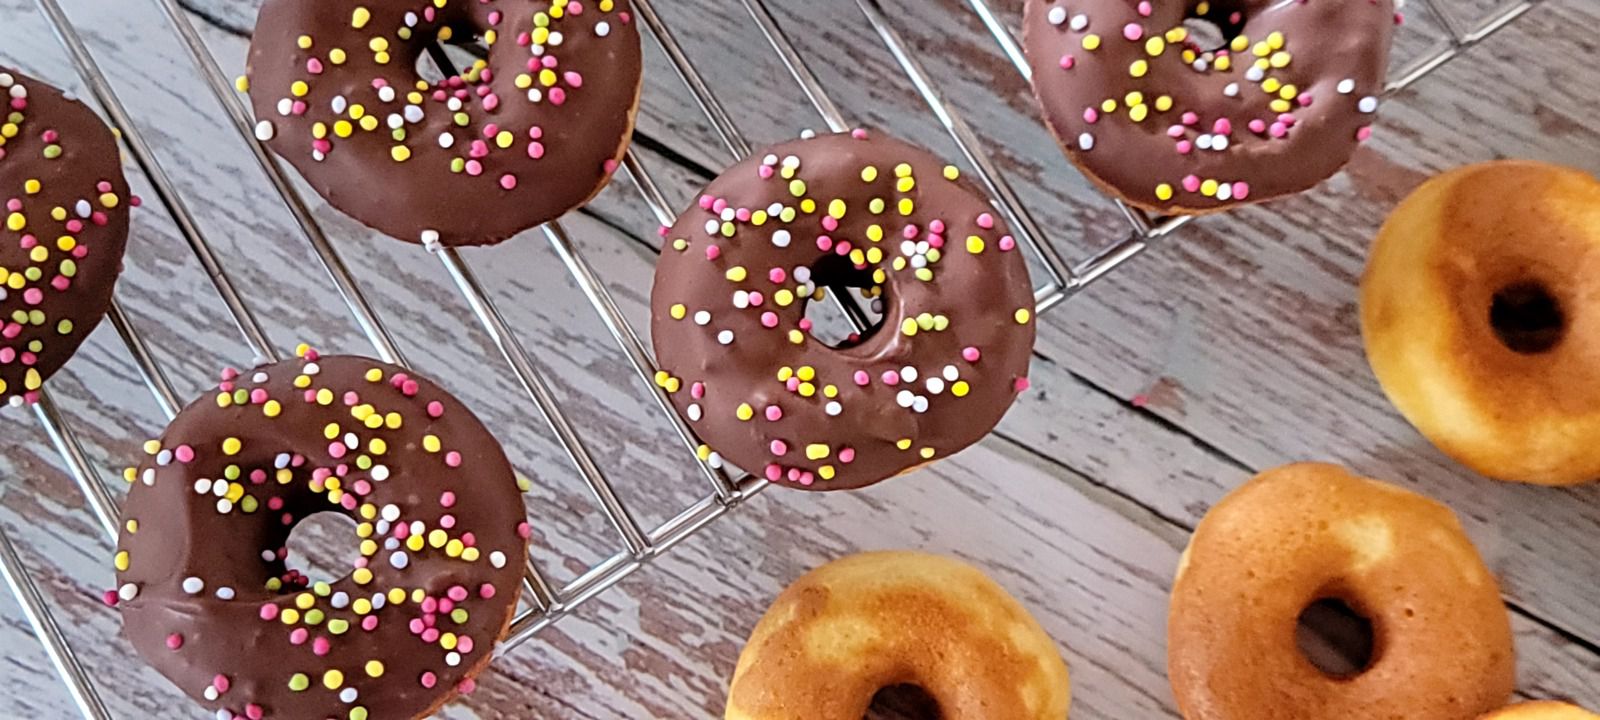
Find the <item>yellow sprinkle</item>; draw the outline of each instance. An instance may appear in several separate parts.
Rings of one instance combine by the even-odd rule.
[[[1093,51],[1099,48],[1101,44],[1101,38],[1095,34],[1087,34],[1082,40],[1082,47],[1086,50]]]
[[[248,92],[249,88],[249,81],[247,76],[241,75],[235,79],[235,87],[238,92]]]
[[[918,325],[915,319],[908,318],[903,321],[901,328],[902,334],[909,337],[917,335],[918,329]]]
[[[378,678],[382,676],[384,672],[384,666],[382,662],[377,660],[369,660],[364,667],[365,671],[369,677]]]
[[[970,385],[965,381],[958,381],[951,385],[951,393],[956,397],[965,397],[970,391]]]
[[[301,49],[310,49],[313,45],[313,39],[307,35],[301,35],[297,37],[296,42],[297,46]]]
[[[736,410],[736,417],[742,421],[750,421],[754,416],[754,409],[747,403],[741,403]]]
[[[687,310],[686,306],[680,303],[681,304],[675,304],[670,307],[669,312],[672,318],[677,320],[681,320],[686,316]]]
[[[263,415],[270,418],[278,417],[282,411],[281,403],[275,400],[270,400],[263,404]]]
[[[830,447],[826,444],[814,443],[816,444],[809,444],[806,448],[806,455],[809,460],[817,460],[825,458],[829,456],[831,452]]]
[[[411,155],[411,151],[406,146],[400,145],[402,146],[394,146],[391,151],[392,158],[397,162],[403,162],[409,159]]]
[[[130,562],[130,557],[128,551],[119,551],[114,558],[114,565],[118,571],[125,571],[129,568]]]
[[[747,272],[745,268],[741,266],[736,266],[726,270],[725,277],[732,282],[743,282],[747,277]]]
[[[295,81],[291,86],[291,93],[297,97],[304,97],[309,91],[309,86],[303,81]]]
[[[1142,78],[1148,74],[1149,66],[1147,60],[1141,59],[1133,62],[1129,68],[1129,73],[1131,77],[1138,78]]]
[[[960,169],[953,165],[951,166],[945,166],[943,173],[945,178],[952,181],[957,180],[960,175]]]
[[[222,450],[225,454],[230,456],[238,454],[242,449],[242,442],[237,438],[230,437],[224,440],[222,444]]]
[[[1015,312],[1014,317],[1018,324],[1027,324],[1031,317],[1031,311],[1025,308],[1021,308]]]
[[[925,447],[920,449],[919,454],[924,459],[932,459],[935,455],[935,450],[930,447]]]
[[[1148,55],[1155,57],[1162,55],[1166,48],[1166,42],[1161,36],[1153,36],[1148,38],[1145,45],[1145,49]]]
[[[909,450],[913,442],[908,438],[905,439],[901,439],[896,442],[897,448],[901,450]]]
[[[871,182],[877,179],[878,175],[878,171],[876,167],[868,166],[861,171],[861,179],[865,182]]]
[[[1130,120],[1137,123],[1142,122],[1148,117],[1149,109],[1149,105],[1139,105],[1134,107],[1130,108],[1129,113]]]
[[[362,585],[370,583],[373,578],[373,574],[371,570],[367,568],[357,568],[352,574],[352,578],[357,584]]]
[[[330,669],[324,674],[323,681],[324,686],[331,690],[342,687],[344,678],[342,672],[336,669]]]
[[[352,18],[352,27],[358,29],[364,28],[371,19],[371,13],[366,7],[358,7],[353,11]]]
[[[1170,184],[1162,183],[1156,187],[1155,192],[1157,198],[1163,201],[1170,200],[1174,195],[1174,189]]]

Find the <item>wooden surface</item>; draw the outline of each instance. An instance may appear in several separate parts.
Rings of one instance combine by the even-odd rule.
[[[1441,457],[1391,410],[1366,367],[1357,330],[1354,289],[1368,241],[1389,208],[1432,171],[1502,156],[1557,160],[1600,172],[1600,74],[1591,66],[1600,11],[1591,0],[1555,0],[1387,104],[1374,141],[1344,173],[1305,196],[1198,222],[1043,319],[1032,386],[992,439],[929,470],[862,492],[821,496],[773,492],[742,507],[498,663],[476,693],[446,710],[446,718],[716,718],[742,641],[773,595],[806,569],[856,549],[917,548],[952,553],[982,565],[1024,602],[1060,643],[1074,675],[1074,718],[1175,718],[1164,670],[1165,597],[1186,535],[1211,503],[1254,471],[1297,459],[1330,459],[1428,493],[1457,508],[1503,583],[1518,635],[1522,694],[1600,702],[1600,488],[1552,490],[1507,486],[1475,477]],[[173,38],[153,0],[62,0],[279,349],[304,339],[332,352],[372,352],[303,239]],[[568,581],[621,546],[436,260],[417,248],[375,237],[317,201],[312,206],[417,369],[439,379],[492,423],[535,488],[528,498],[536,557],[556,582]],[[467,255],[642,523],[656,524],[698,498],[704,488],[609,337],[540,234]],[[204,716],[135,658],[96,595],[111,580],[110,549],[32,414],[0,412],[0,522],[12,534],[118,718]],[[894,22],[976,128],[1059,248],[1074,258],[1122,236],[1126,224],[1066,163],[1035,116],[1026,87],[961,0],[886,0]],[[120,298],[186,398],[209,385],[217,366],[251,362],[205,275],[133,166],[134,187],[152,201],[137,216]],[[850,0],[772,1],[775,12],[852,121],[893,129],[955,158],[953,147]],[[735,0],[677,0],[659,8],[752,141],[773,141],[821,124]],[[110,473],[136,458],[138,442],[164,424],[114,331],[103,326],[51,387],[97,467]],[[730,158],[653,47],[638,142],[642,159],[678,204]],[[565,222],[633,322],[644,328],[656,224],[624,180]],[[0,717],[71,718],[75,712],[13,601],[0,598],[0,641],[6,648]],[[0,0],[0,61],[81,90],[47,25],[28,0]],[[230,74],[241,68],[252,1],[193,0],[208,43]],[[1415,16],[1399,42],[1403,60],[1428,46],[1431,22]],[[1495,0],[1446,2],[1464,16],[1487,11]]]

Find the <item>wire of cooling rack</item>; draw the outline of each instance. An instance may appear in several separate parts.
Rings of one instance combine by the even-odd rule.
[[[560,443],[624,546],[559,589],[551,585],[531,559],[525,571],[525,608],[520,610],[499,653],[507,653],[766,487],[766,480],[747,474],[734,478],[718,465],[694,458],[711,492],[658,527],[641,528],[589,452],[550,388],[543,371],[502,317],[465,259],[451,248],[430,247]],[[1155,217],[1117,202],[1131,226],[1130,236],[1072,265],[1066,261],[1030,215],[966,121],[948,102],[890,20],[880,0],[854,0],[870,25],[959,148],[1048,279],[1035,290],[1040,313],[1054,307],[1190,221],[1190,217]],[[177,0],[154,0],[290,212],[357,323],[381,359],[404,365],[404,355],[278,159],[255,137],[249,113]],[[203,267],[252,353],[264,361],[279,357],[274,346],[234,286],[195,219],[57,0],[35,0],[91,91]],[[688,450],[700,444],[653,379],[657,368],[651,354],[563,226],[555,221],[541,230]],[[0,528],[0,571],[85,718],[110,720],[112,716],[62,632],[9,537]],[[649,0],[633,0],[639,16],[734,161],[749,155],[750,145]],[[115,497],[48,392],[42,392],[34,411],[83,494],[96,520],[114,543],[118,521]],[[1437,0],[1421,0],[1447,34],[1432,50],[1396,74],[1387,91],[1402,90],[1523,15],[1544,0],[1518,0],[1470,28],[1437,5]],[[739,0],[831,132],[852,127],[762,0]],[[167,375],[121,305],[114,303],[108,315],[164,415],[175,416],[180,403]],[[631,149],[622,164],[651,214],[665,226],[675,220],[673,205]],[[1018,42],[986,0],[966,0],[1023,77],[1031,74]],[[842,292],[830,293],[858,329],[867,321],[860,308]]]

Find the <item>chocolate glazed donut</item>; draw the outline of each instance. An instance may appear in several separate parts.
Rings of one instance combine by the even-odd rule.
[[[1023,38],[1033,75],[1033,86],[1049,125],[1076,165],[1093,181],[1128,203],[1159,213],[1202,213],[1303,191],[1331,176],[1346,164],[1360,143],[1369,137],[1384,82],[1396,13],[1393,0],[1028,0]],[[1208,21],[1223,33],[1220,47],[1203,46],[1184,21]]]
[[[639,36],[629,0],[269,0],[262,6],[242,87],[249,89],[258,122],[257,135],[298,168],[310,184],[333,205],[369,226],[405,241],[459,245],[488,245],[555,218],[586,202],[606,184],[619,163],[631,134],[641,85],[642,61]],[[472,42],[474,38],[488,48],[488,59],[433,85],[422,79],[415,65],[431,43]]]
[[[129,208],[138,203],[129,193],[114,135],[93,111],[51,86],[0,66],[0,101],[6,106],[0,118],[0,272],[0,399],[13,406],[35,401],[44,381],[60,369],[99,323],[110,307],[128,236]]]
[[[930,153],[894,139],[859,131],[780,144],[733,167],[709,186],[696,205],[678,218],[659,261],[652,298],[653,337],[661,368],[656,378],[705,443],[700,454],[715,465],[725,460],[775,481],[810,490],[848,489],[868,485],[963,449],[989,433],[1026,384],[1034,334],[1034,302],[1025,259],[982,193]],[[813,335],[805,307],[838,286],[864,288],[867,296],[882,300],[884,320],[878,328],[833,348]]]
[[[472,686],[472,677],[486,667],[516,605],[529,531],[513,470],[493,436],[465,407],[431,383],[395,367],[364,358],[319,356],[303,349],[300,359],[239,373],[225,372],[219,389],[185,409],[127,477],[132,487],[124,508],[116,564],[119,587],[106,595],[122,612],[124,633],[149,663],[223,720],[337,718],[341,720],[421,718]],[[355,520],[359,556],[351,573],[331,583],[313,582],[285,566],[286,542],[295,523],[323,510],[343,513]]]

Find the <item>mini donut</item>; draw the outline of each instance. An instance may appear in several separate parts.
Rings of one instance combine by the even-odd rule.
[[[1024,24],[1024,42],[1035,92],[1047,122],[1073,162],[1099,187],[1128,203],[1160,214],[1199,214],[1300,192],[1331,176],[1347,163],[1361,142],[1368,140],[1384,85],[1393,30],[1398,21],[1394,0],[1319,1],[1241,0],[1027,0]],[[1209,44],[1185,24],[1213,23],[1222,39]]]
[[[36,401],[43,383],[67,362],[108,312],[122,264],[129,228],[129,209],[137,204],[124,179],[116,137],[93,111],[56,88],[0,65],[0,100],[6,105],[0,121],[0,241],[0,399],[12,407]]]
[[[1460,168],[1427,181],[1397,207],[1377,236],[1361,284],[1361,323],[1368,361],[1390,400],[1418,430],[1447,455],[1487,477],[1548,485],[1568,485],[1600,479],[1600,339],[1600,181],[1581,171],[1532,162],[1501,161]]]
[[[241,88],[249,90],[258,122],[255,135],[292,163],[328,202],[368,226],[402,240],[455,246],[492,244],[556,218],[585,203],[602,189],[619,165],[631,135],[641,87],[643,54],[630,0],[268,0],[262,5]],[[432,43],[474,44],[487,47],[487,58],[436,84],[424,80],[415,66]]]
[[[124,634],[151,665],[222,720],[273,718],[358,720],[426,717],[459,692],[469,692],[513,617],[530,532],[512,468],[496,440],[470,411],[434,384],[397,367],[354,356],[323,357],[303,347],[298,359],[240,373],[225,371],[219,389],[183,410],[159,439],[146,443],[147,458],[126,473],[131,489],[124,508],[115,563],[118,586],[105,600],[121,610]],[[324,510],[345,514],[358,524],[350,543],[361,553],[351,573],[331,583],[313,582],[285,565],[288,536],[296,523]]]
[[[915,552],[874,552],[850,556],[815,569],[787,587],[756,626],[737,663],[725,716],[727,720],[862,720],[880,689],[899,685],[919,685],[938,705],[939,717],[948,720],[1066,720],[1070,701],[1070,674],[1053,640],[1018,601],[976,568],[956,560]]]
[[[1481,720],[1600,720],[1600,715],[1585,710],[1576,706],[1565,703],[1552,701],[1541,701],[1518,704],[1484,716]]]
[[[858,131],[784,143],[752,156],[716,179],[667,232],[652,295],[653,339],[661,370],[656,377],[704,443],[699,452],[715,466],[725,460],[788,486],[818,491],[863,487],[958,451],[987,435],[1025,387],[1034,338],[1034,297],[1024,257],[983,194],[928,152],[890,137]],[[824,299],[828,287],[853,287],[880,301],[884,319],[877,329],[833,347],[814,336],[806,305]]]
[[[1515,659],[1509,617],[1495,581],[1450,509],[1408,490],[1355,476],[1338,466],[1306,463],[1266,471],[1225,497],[1202,520],[1182,558],[1172,593],[1168,634],[1169,674],[1180,711],[1186,720],[1345,720],[1352,719],[1463,720],[1505,705],[1515,686]],[[1321,672],[1297,647],[1296,630],[1300,614],[1316,601],[1339,600],[1371,624],[1373,643],[1371,662],[1354,676],[1340,677]]]

